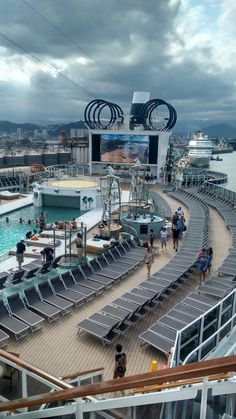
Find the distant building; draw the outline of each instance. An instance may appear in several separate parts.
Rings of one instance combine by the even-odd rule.
[[[17,130],[16,134],[17,138],[21,138],[22,136],[22,129],[18,127]]]
[[[84,138],[86,135],[87,130],[79,128],[71,128],[70,131],[70,138],[75,139],[80,138]]]

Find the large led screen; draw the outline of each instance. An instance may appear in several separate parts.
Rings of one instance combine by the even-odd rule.
[[[144,164],[148,164],[149,148],[149,137],[144,135],[134,135],[112,134],[102,134],[100,142],[100,150],[101,162],[126,163],[134,163],[137,158],[140,162]]]

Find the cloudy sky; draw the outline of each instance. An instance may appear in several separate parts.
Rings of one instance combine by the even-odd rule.
[[[119,104],[126,112],[129,108],[133,90],[149,90],[152,98],[161,98],[170,102],[177,110],[179,120],[235,121],[236,78],[236,0],[230,0],[0,0],[0,120],[10,120],[15,122],[68,121],[83,119],[83,112],[87,103],[95,98],[102,98]]]

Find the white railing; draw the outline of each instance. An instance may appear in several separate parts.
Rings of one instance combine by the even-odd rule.
[[[167,389],[164,391],[153,391],[149,393],[130,394],[123,396],[111,398],[106,397],[98,399],[94,397],[90,397],[85,400],[81,399],[77,399],[69,402],[61,406],[51,408],[45,404],[42,409],[34,411],[12,412],[11,417],[15,416],[19,419],[36,419],[54,417],[66,417],[66,415],[74,415],[74,419],[87,419],[123,417],[131,419],[154,417],[158,417],[161,419],[183,419],[187,417],[203,419],[209,418],[207,414],[208,409],[218,418],[224,417],[228,419],[233,419],[235,416],[236,376],[232,374],[229,378],[210,380],[206,376],[202,381],[186,386],[180,384],[178,387]],[[1,413],[0,418],[5,418],[8,413]],[[96,413],[100,414],[97,417]]]
[[[236,316],[235,312],[236,310],[236,289],[235,289],[203,314],[179,331],[177,333],[173,353],[171,366],[175,366],[185,364],[196,354],[196,359],[193,361],[199,361],[206,357],[211,352],[212,352],[225,335],[230,333],[234,326],[234,320]],[[181,357],[181,350],[192,342],[195,346],[185,357],[183,360]],[[216,331],[211,336],[204,339],[204,333],[209,326],[215,324],[216,326]],[[212,322],[205,324],[206,319],[214,310],[217,311],[217,315]],[[231,312],[230,316],[224,324],[221,324],[223,314],[230,309]],[[188,335],[191,337],[183,344],[181,344],[181,340],[184,335]],[[207,351],[206,347],[208,343],[213,340],[214,335],[215,341]],[[221,336],[222,332],[227,328],[228,326],[228,330],[222,338]],[[229,302],[226,308],[223,307],[228,299]],[[195,334],[193,331],[195,328]],[[203,354],[204,347],[205,349]]]

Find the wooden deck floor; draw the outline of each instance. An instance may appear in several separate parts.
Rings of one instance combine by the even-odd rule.
[[[71,315],[61,318],[56,324],[45,324],[42,331],[29,336],[26,340],[19,342],[11,340],[7,349],[20,353],[21,358],[44,370],[57,376],[62,376],[74,372],[100,367],[105,367],[104,375],[105,379],[111,379],[113,370],[115,349],[113,345],[102,345],[99,340],[85,333],[78,335],[75,325],[95,312],[141,282],[147,278],[146,265],[136,271],[128,278],[80,308],[74,309]],[[129,329],[119,341],[123,346],[128,358],[127,375],[149,371],[152,359],[156,359],[160,363],[165,363],[166,359],[155,348],[140,345],[138,335],[144,331],[153,323],[171,309],[174,304],[181,300],[192,290],[196,287],[196,277],[194,276],[154,311],[148,315],[134,327]],[[222,219],[216,211],[210,209],[209,226],[209,244],[214,248],[213,270],[219,266],[227,254],[231,241],[229,232],[225,227]],[[168,252],[163,252],[155,258],[153,272],[158,270],[166,264],[175,254],[172,248],[172,242],[168,241]],[[174,211],[179,205],[165,194],[164,196]],[[185,208],[186,217],[188,215]]]

